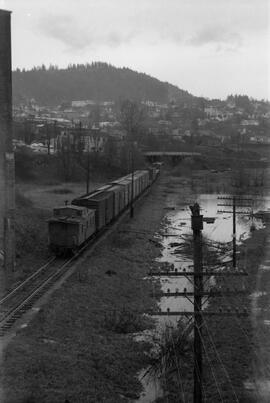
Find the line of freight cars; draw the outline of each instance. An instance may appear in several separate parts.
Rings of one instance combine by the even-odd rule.
[[[147,187],[151,186],[156,179],[159,173],[159,169],[152,167],[147,170],[138,170],[133,173],[133,192],[132,189],[132,174],[120,178],[99,188],[94,191],[73,200],[71,204],[54,208],[53,213],[53,217],[48,220],[49,244],[51,251],[57,255],[62,255],[70,252],[74,253],[91,237],[99,232],[121,214],[131,203],[133,196],[133,200],[140,196]]]

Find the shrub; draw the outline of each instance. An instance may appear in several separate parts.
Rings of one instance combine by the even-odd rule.
[[[112,331],[118,333],[126,334],[139,332],[145,330],[147,327],[146,319],[139,314],[140,313],[130,311],[123,309],[124,310],[110,312],[106,314],[105,319],[105,325],[107,329]]]

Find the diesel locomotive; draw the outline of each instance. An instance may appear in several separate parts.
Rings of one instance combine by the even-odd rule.
[[[52,217],[48,220],[49,244],[49,248],[57,255],[63,255],[71,252],[74,253],[90,238],[103,230],[109,224],[113,221],[136,199],[155,181],[159,173],[159,169],[155,167],[151,167],[146,170],[138,170],[133,173],[120,178],[109,183],[91,192],[73,200],[70,205],[66,205],[54,208]]]

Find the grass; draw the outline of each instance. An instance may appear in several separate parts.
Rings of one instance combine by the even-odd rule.
[[[16,265],[14,275],[12,280],[8,287],[12,287],[14,283],[22,280],[30,274],[49,257],[47,245],[47,226],[46,219],[49,217],[47,212],[34,206],[32,201],[17,189],[16,194],[15,226],[16,248]]]

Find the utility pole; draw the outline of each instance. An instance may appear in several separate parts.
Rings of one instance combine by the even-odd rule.
[[[47,145],[47,154],[50,155],[50,147],[51,143],[50,139],[51,140],[49,131],[48,122],[46,121],[45,125],[46,129],[46,133]]]
[[[134,162],[133,145],[132,148],[129,153],[131,165],[131,179],[132,177],[131,185],[131,195],[130,212],[130,218],[133,218],[134,216],[134,205],[133,201],[134,197]]]
[[[86,170],[86,191],[87,195],[89,193],[90,171],[90,136],[88,136],[87,139],[87,153]],[[80,137],[81,139],[82,125],[81,120],[80,122]]]
[[[58,121],[54,120],[53,131],[53,138],[54,136],[53,145],[53,150],[54,154],[56,153],[56,149],[57,133],[57,122]]]
[[[182,293],[177,290],[174,292],[169,291],[151,294],[155,297],[185,297],[191,302],[190,297],[194,297],[193,303],[194,307],[194,311],[165,311],[149,312],[153,315],[166,316],[177,316],[194,317],[193,325],[194,333],[193,347],[194,347],[194,364],[193,372],[194,376],[193,395],[193,403],[203,403],[204,401],[202,392],[203,388],[203,362],[202,347],[203,325],[204,323],[203,316],[235,316],[247,316],[247,310],[232,312],[230,309],[222,311],[203,311],[202,297],[214,297],[233,296],[236,294],[245,294],[247,290],[232,290],[228,289],[224,292],[222,288],[212,290],[204,291],[204,277],[223,276],[221,277],[232,276],[247,276],[247,272],[238,270],[234,271],[225,269],[220,271],[204,269],[203,265],[202,244],[202,237],[203,221],[207,222],[207,218],[204,219],[200,212],[200,206],[196,202],[190,209],[192,213],[191,218],[191,223],[193,234],[193,271],[179,271],[176,269],[166,271],[156,270],[150,271],[147,275],[161,277],[177,277],[181,276],[185,277],[191,281],[189,277],[193,277],[193,292],[188,292],[185,288]]]
[[[234,195],[233,197],[233,267],[235,270],[236,266],[236,199]]]
[[[199,204],[195,203],[194,206],[190,206],[192,214],[191,221],[193,233],[194,252],[194,371],[193,369],[194,377],[194,386],[193,403],[202,403],[202,344],[200,335],[202,331],[202,318],[201,314],[202,306],[203,284],[202,269],[202,237],[201,232],[203,228],[203,217],[200,213],[200,209]]]
[[[253,199],[243,198],[239,197],[241,196],[234,196],[230,197],[226,196],[227,197],[218,197],[219,200],[225,200],[233,203],[231,204],[227,203],[223,204],[218,203],[218,206],[231,207],[232,207],[232,211],[222,210],[218,210],[218,213],[232,213],[233,217],[233,231],[232,235],[233,241],[232,239],[233,245],[233,253],[232,258],[233,268],[236,269],[237,265],[237,259],[236,254],[237,256],[236,231],[236,214],[249,215],[252,213],[248,211],[236,211],[236,207],[242,207],[249,208],[253,206],[250,204],[240,204],[240,202],[244,202],[253,203]]]

